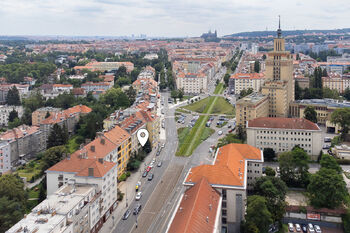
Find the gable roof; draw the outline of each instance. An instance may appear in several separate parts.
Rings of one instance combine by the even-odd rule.
[[[218,149],[217,154],[216,160],[214,165],[202,165],[192,168],[191,168],[185,181],[185,183],[197,183],[203,177],[205,177],[211,185],[223,185],[243,187],[245,186],[246,179],[245,168],[245,160],[252,160],[263,161],[262,153],[259,149],[249,145],[245,144],[240,144],[232,143],[222,147]]]
[[[210,233],[214,232],[215,222],[218,213],[220,215],[217,211],[219,207],[220,203],[220,194],[216,190],[211,187],[206,178],[201,178],[199,182],[187,190],[185,192],[178,209],[169,229],[168,233],[193,233],[197,232],[204,233]]]

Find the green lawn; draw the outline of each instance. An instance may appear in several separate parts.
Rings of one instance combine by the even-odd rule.
[[[222,94],[222,93],[224,90],[224,84],[223,83],[219,83],[216,87],[214,91],[214,94]]]
[[[68,150],[69,153],[73,153],[77,150],[79,149],[80,143],[76,142],[80,140],[81,140],[81,136],[76,135],[69,139],[69,140],[66,146]]]
[[[182,108],[192,111],[200,113],[218,114],[233,115],[235,114],[235,110],[233,106],[228,102],[223,97],[211,96],[194,103],[188,105]],[[216,103],[213,107],[212,111],[208,112],[207,109],[209,106],[215,99]]]
[[[214,129],[207,127],[205,127],[205,128],[202,135],[201,136],[200,140],[203,141],[204,141],[212,135],[215,131]]]
[[[180,128],[176,131],[178,132],[179,145],[182,144],[187,134],[189,133],[190,129],[187,127],[182,127],[184,128]]]
[[[225,126],[228,122],[227,121],[223,122],[223,123],[224,124],[216,126],[217,128],[221,128]]]
[[[178,149],[176,153],[177,156],[190,156],[196,148],[203,140],[206,136],[206,138],[210,136],[213,131],[212,131],[205,126],[205,125],[208,120],[209,116],[205,115],[206,116],[200,116],[193,128],[190,131],[190,132],[185,135],[184,139],[181,138],[181,143],[179,143]],[[218,104],[217,103],[218,99],[222,97],[213,97],[207,98],[207,104],[203,106],[203,113],[209,114],[213,112],[214,106]],[[182,130],[180,133],[183,134]],[[180,141],[180,135],[179,137],[179,141]]]
[[[31,181],[32,178],[39,175],[41,171],[41,165],[40,161],[34,160],[32,161],[20,168],[14,173],[17,174],[21,177],[25,177],[27,182]]]

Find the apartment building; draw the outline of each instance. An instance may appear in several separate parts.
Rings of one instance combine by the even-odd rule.
[[[14,110],[18,113],[18,118],[21,118],[23,114],[23,107],[21,106],[14,106],[4,105],[0,105],[0,124],[3,126],[8,126],[8,122],[10,113],[11,112]]]
[[[134,64],[131,62],[91,62],[83,66],[76,66],[73,68],[77,71],[81,71],[85,69],[92,71],[108,71],[117,70],[122,66],[124,66],[129,74],[134,68]]]
[[[349,75],[345,75],[337,73],[330,73],[328,77],[322,77],[322,83],[324,88],[328,87],[327,88],[338,91],[338,93],[344,93],[344,91],[348,88],[350,88],[350,79]]]
[[[58,95],[66,93],[70,93],[73,89],[73,85],[69,84],[44,84],[39,87],[41,95],[46,99],[46,100],[56,98]]]
[[[0,102],[1,104],[5,104],[7,100],[8,91],[14,87],[14,85],[17,89],[19,93],[21,99],[29,95],[30,91],[29,90],[29,85],[27,84],[13,84],[3,83],[5,84],[0,84]]]
[[[95,233],[99,231],[103,224],[110,216],[112,212],[117,206],[117,164],[99,159],[75,156],[72,155],[61,161],[50,168],[46,171],[47,179],[47,195],[49,196],[55,193],[57,189],[66,187],[66,185],[73,184],[76,186],[81,185],[90,185],[96,188],[91,197],[86,201],[89,207],[88,216],[84,215],[82,219],[77,220],[79,223],[89,218],[89,232]],[[64,232],[71,232],[69,231],[61,231]]]
[[[303,118],[304,116],[304,110],[309,106],[314,107],[315,110],[317,114],[317,122],[318,124],[326,126],[327,130],[327,131],[332,132],[338,133],[340,129],[340,126],[332,124],[331,121],[331,115],[333,111],[339,108],[349,108],[350,106],[350,102],[342,101],[331,99],[306,99],[302,100],[297,100],[293,102],[290,106],[290,116],[292,117]]]
[[[37,126],[30,126],[22,125],[18,127],[5,132],[0,135],[0,173],[4,173],[10,171],[14,167],[20,164],[21,159],[23,161],[33,157],[38,153],[46,149],[46,139],[42,133]]]
[[[99,205],[98,200],[93,198],[98,195],[95,185],[77,185],[72,182],[72,184],[68,184],[63,186],[55,192],[47,197],[46,199],[32,209],[30,213],[8,230],[7,233],[18,233],[35,232],[39,233],[78,232],[90,232],[90,208],[95,205],[95,207]]]
[[[150,66],[146,66],[140,73],[139,72],[138,79],[141,78],[143,79],[146,78],[154,79],[155,77],[155,75],[156,73],[154,68]]]
[[[69,134],[73,134],[75,130],[75,127],[79,120],[81,116],[85,115],[91,112],[93,110],[92,109],[84,105],[77,105],[75,106],[62,111],[56,112],[40,122],[40,129],[44,134],[47,139],[49,135],[52,128],[54,124],[57,124],[62,127],[67,127],[68,132]]]
[[[246,90],[250,88],[255,92],[260,92],[261,88],[264,83],[264,75],[261,73],[245,73],[247,74],[241,73],[236,73],[231,76],[229,80],[229,93],[232,94],[239,95],[242,90]]]
[[[32,125],[34,125],[39,126],[42,121],[46,119],[47,114],[49,113],[50,116],[55,114],[61,111],[61,109],[59,108],[48,107],[44,107],[36,110],[32,113]]]
[[[102,90],[106,91],[113,87],[112,83],[110,82],[97,82],[95,83],[91,82],[87,82],[83,84],[82,83],[81,88],[82,88],[87,92],[92,92],[100,90]]]
[[[187,174],[183,184],[189,188],[201,183],[204,177],[213,189],[221,195],[221,218],[218,224],[226,232],[239,232],[241,222],[244,218],[247,195],[247,189],[252,189],[256,178],[262,176],[263,154],[261,150],[252,146],[245,144],[229,144],[222,147],[217,150],[213,164],[206,164],[191,168]],[[181,215],[180,212],[186,208],[192,207],[179,205],[182,209],[178,207],[176,215]],[[214,220],[213,217],[209,219],[211,225]],[[210,208],[210,206],[205,205],[206,208]],[[181,229],[180,225],[175,227]],[[206,202],[211,201],[207,199]],[[204,221],[202,224],[206,224]]]
[[[258,93],[253,93],[249,95],[240,99],[236,102],[236,124],[245,127],[247,121],[260,117],[267,117],[269,113],[268,106],[269,108],[269,101],[268,97]]]
[[[261,117],[248,121],[247,126],[247,143],[262,150],[266,148],[272,148],[277,153],[290,151],[297,145],[302,148],[314,159],[316,159],[322,149],[322,130],[318,126],[318,125],[308,120],[301,118],[281,118]]]

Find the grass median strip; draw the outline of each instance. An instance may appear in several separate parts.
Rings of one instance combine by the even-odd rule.
[[[216,87],[214,91],[214,94],[222,94],[222,93],[224,90],[224,84],[223,83],[219,83]]]

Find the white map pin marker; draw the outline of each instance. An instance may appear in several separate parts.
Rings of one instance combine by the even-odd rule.
[[[149,136],[149,132],[145,129],[141,129],[137,131],[137,136],[138,140],[142,147],[146,144],[147,141]]]

